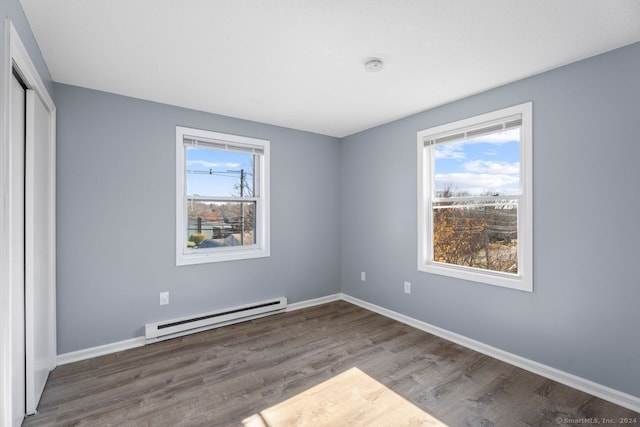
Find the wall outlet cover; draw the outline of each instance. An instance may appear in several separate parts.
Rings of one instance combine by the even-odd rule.
[[[169,292],[161,292],[160,295],[160,305],[165,305],[169,304]]]

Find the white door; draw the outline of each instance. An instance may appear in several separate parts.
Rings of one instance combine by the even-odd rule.
[[[25,205],[25,267],[26,371],[26,414],[35,414],[49,373],[55,366],[55,286],[53,282],[55,265],[55,224],[53,215],[55,190],[54,186],[53,142],[51,137],[52,117],[38,95],[32,90],[26,90],[26,131],[25,192],[26,196]]]
[[[10,97],[11,103],[10,179],[10,236],[11,246],[9,266],[10,270],[10,293],[11,327],[9,332],[11,337],[11,358],[12,374],[11,391],[12,423],[15,427],[20,425],[25,415],[25,319],[25,184],[25,119],[26,97],[25,90],[17,78],[12,76]]]

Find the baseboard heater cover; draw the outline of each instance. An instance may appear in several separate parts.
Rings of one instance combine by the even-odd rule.
[[[287,307],[287,301],[286,297],[282,297],[269,300],[263,301],[196,315],[154,323],[145,324],[145,339],[147,343],[176,337],[205,330],[241,322],[283,312]]]

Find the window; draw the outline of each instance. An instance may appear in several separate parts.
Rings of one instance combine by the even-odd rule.
[[[269,141],[182,127],[176,127],[176,182],[177,186],[176,221],[176,265],[183,265],[243,259],[270,256],[269,235]]]
[[[532,292],[532,181],[531,177],[532,141],[532,103],[520,105],[418,132],[418,181],[419,201],[418,208],[419,228],[418,269],[422,271]]]

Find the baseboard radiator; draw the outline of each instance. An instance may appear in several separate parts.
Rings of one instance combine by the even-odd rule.
[[[163,340],[241,322],[283,312],[287,306],[287,301],[286,297],[281,297],[270,300],[253,303],[202,314],[155,323],[150,323],[145,325],[145,338],[147,343]]]

